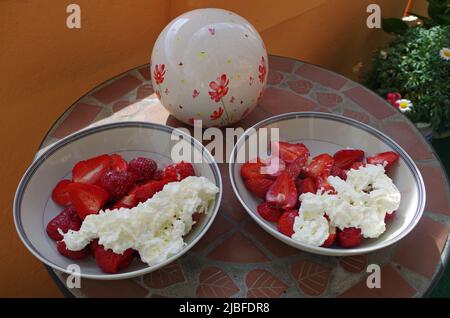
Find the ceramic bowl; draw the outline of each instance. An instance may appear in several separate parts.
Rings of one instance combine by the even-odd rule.
[[[343,116],[325,113],[309,112],[283,114],[261,121],[245,132],[236,144],[230,158],[229,172],[232,185],[236,195],[247,212],[264,230],[285,243],[298,249],[317,254],[336,256],[344,256],[368,253],[388,246],[397,242],[405,236],[415,227],[422,215],[425,204],[425,189],[422,177],[416,165],[407,153],[393,140],[373,127]],[[364,150],[367,156],[391,150],[397,152],[400,156],[399,160],[390,171],[389,175],[401,193],[401,203],[394,219],[388,224],[385,232],[378,239],[364,239],[362,244],[358,247],[347,249],[337,247],[327,248],[311,246],[295,240],[279,232],[274,224],[266,221],[258,214],[256,208],[261,201],[247,190],[240,175],[240,170],[242,163],[237,162],[238,154],[241,149],[246,149],[251,136],[262,128],[279,128],[279,140],[289,142],[303,142],[309,149],[312,156],[324,153],[332,154],[343,148],[355,148]]]
[[[178,140],[170,140],[174,128],[156,124],[137,122],[126,122],[109,124],[87,129],[71,135],[50,146],[32,163],[20,181],[14,200],[14,220],[18,234],[29,251],[45,264],[57,270],[70,273],[67,267],[74,263],[80,266],[82,277],[86,278],[107,280],[128,278],[148,273],[174,261],[189,250],[206,232],[212,223],[216,215],[220,204],[222,193],[222,182],[218,167],[210,153],[197,141],[191,137],[179,131],[175,130],[183,139],[192,154],[202,158],[201,163],[193,163],[197,175],[206,177],[214,183],[220,190],[216,197],[215,202],[209,209],[208,214],[202,214],[198,222],[185,238],[186,246],[179,252],[162,263],[150,267],[136,257],[130,267],[116,274],[107,274],[102,272],[92,257],[79,261],[75,261],[64,257],[57,252],[55,244],[46,234],[46,224],[63,209],[51,200],[51,192],[55,185],[62,179],[71,178],[71,169],[79,161],[102,154],[119,153],[127,160],[140,156],[153,158],[160,166],[171,163],[171,149]]]

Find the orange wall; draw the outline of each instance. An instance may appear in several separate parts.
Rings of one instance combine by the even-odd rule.
[[[386,38],[380,30],[368,30],[365,26],[367,4],[375,2],[381,4],[384,16],[400,16],[406,1],[370,0],[245,0],[214,1],[210,0],[69,0],[0,0],[0,105],[2,112],[0,119],[1,145],[0,194],[0,242],[4,245],[0,252],[0,296],[55,296],[60,295],[41,265],[22,246],[14,230],[12,216],[12,199],[20,177],[32,159],[39,144],[48,129],[57,117],[75,100],[93,87],[114,75],[141,64],[148,62],[154,40],[170,18],[194,8],[203,7],[224,7],[245,16],[261,33],[270,53],[294,57],[315,63],[353,77],[357,76],[351,69],[360,61],[367,61],[374,48],[383,43]],[[82,25],[81,30],[70,30],[65,27],[66,7],[70,2],[81,5]]]

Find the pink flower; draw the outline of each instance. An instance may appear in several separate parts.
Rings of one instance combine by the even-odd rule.
[[[154,74],[154,78],[157,85],[162,84],[164,80],[165,70],[165,64],[157,64],[155,65]]]
[[[194,88],[192,95],[193,98],[195,98],[200,94],[199,91],[198,91],[195,89]]]
[[[396,102],[402,98],[401,94],[399,93],[393,92],[395,93],[388,93],[386,97],[387,101],[392,105],[397,108],[398,108],[398,106]]]
[[[210,82],[209,87],[214,91],[210,91],[209,94],[212,100],[216,102],[218,102],[227,94],[229,81],[227,78],[226,74],[222,74],[220,78],[217,78],[217,82],[213,81]]]

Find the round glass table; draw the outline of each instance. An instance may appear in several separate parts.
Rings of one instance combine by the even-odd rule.
[[[226,164],[220,164],[224,185],[223,200],[218,216],[207,233],[194,248],[172,264],[144,276],[120,281],[99,281],[83,279],[79,289],[69,289],[65,287],[66,275],[48,268],[49,272],[66,296],[85,297],[327,297],[419,297],[426,296],[438,281],[446,266],[449,249],[448,239],[450,226],[449,186],[444,169],[433,149],[409,120],[378,96],[361,85],[335,73],[313,65],[284,57],[270,56],[267,88],[259,105],[253,112],[237,125],[246,128],[265,118],[286,112],[301,111],[332,112],[353,118],[370,125],[386,133],[399,143],[412,157],[421,171],[426,185],[427,201],[424,215],[412,233],[395,245],[371,254],[339,258],[315,255],[297,250],[275,239],[259,227],[247,214],[234,195],[229,178]],[[131,120],[156,122],[176,127],[185,127],[166,111],[153,93],[149,65],[143,65],[119,75],[98,86],[74,103],[55,123],[43,141],[41,149],[79,129],[112,121]],[[365,280],[369,274],[366,270],[369,264],[378,264],[381,269],[381,289],[369,289]]]

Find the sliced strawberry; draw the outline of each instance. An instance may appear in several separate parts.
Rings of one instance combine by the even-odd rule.
[[[99,185],[109,192],[110,196],[110,199],[114,200],[124,196],[132,189],[135,184],[136,177],[134,173],[128,171],[118,170],[113,170],[106,173],[99,181]]]
[[[268,190],[275,181],[271,179],[262,177],[255,177],[257,178],[248,179],[244,179],[244,183],[247,189],[258,197],[262,199],[265,199],[266,194]]]
[[[163,175],[164,179],[170,179],[178,181],[180,181],[190,176],[194,176],[196,175],[192,164],[182,161],[183,162],[176,163],[165,167],[163,171]]]
[[[97,241],[91,242],[92,247],[91,249],[98,265],[105,273],[113,274],[118,272],[119,270],[127,268],[131,263],[134,255],[134,250],[130,249],[125,250],[122,254],[115,254],[111,249],[106,250],[102,245],[99,245]]]
[[[283,210],[272,207],[268,202],[264,202],[260,204],[259,204],[257,208],[257,210],[261,217],[267,221],[272,222],[278,222],[279,218],[283,214]]]
[[[121,155],[117,154],[112,154],[111,156],[110,154],[112,170],[117,171],[126,171],[128,167],[128,163],[127,162]]]
[[[88,215],[93,214],[97,214],[106,202],[108,199],[109,195],[107,191],[101,187],[96,185],[80,183],[73,183],[68,186],[68,190],[70,199],[75,209],[79,216],[83,220]]]
[[[289,176],[288,172],[282,172],[277,178],[274,183],[269,189],[266,194],[266,201],[272,205],[279,208],[288,209],[295,207],[297,200],[298,196],[296,186],[293,178]]]
[[[135,194],[129,194],[123,197],[113,205],[112,209],[127,208],[129,209],[135,207],[139,202]]]
[[[346,180],[347,176],[347,170],[342,169],[334,165],[333,166],[330,174],[333,176],[336,176],[344,180]]]
[[[356,149],[344,149],[336,152],[333,157],[334,159],[334,165],[339,168],[342,169],[349,169],[352,165],[353,163],[362,161],[364,157],[364,151]]]
[[[156,193],[162,190],[166,184],[167,184],[174,181],[173,179],[165,179],[161,180],[152,180],[144,184],[143,184],[136,186],[132,191],[131,189],[130,195],[135,195],[137,202],[144,202],[151,198]]]
[[[280,158],[287,163],[291,163],[296,159],[301,156],[304,156],[309,157],[309,151],[307,147],[303,144],[301,143],[296,144],[296,143],[281,142],[280,140],[280,142],[276,142],[272,143],[272,147],[278,147],[279,153]]]
[[[68,206],[55,217],[47,224],[46,231],[49,237],[55,241],[59,241],[63,239],[63,236],[59,233],[58,229],[61,229],[62,233],[67,233],[68,230],[72,230],[76,231],[80,229],[82,222],[74,208],[72,206]]]
[[[265,164],[258,159],[257,162],[249,162],[245,163],[241,166],[241,170],[240,170],[242,178],[245,180],[252,179],[258,177],[265,177],[265,176],[261,174],[261,168],[265,166]]]
[[[79,251],[74,251],[68,250],[64,241],[58,241],[56,244],[58,252],[62,255],[68,258],[78,260],[83,259],[89,256],[89,247],[85,247],[85,248]]]
[[[307,178],[300,181],[298,189],[298,194],[300,195],[304,193],[316,193],[317,191],[317,189],[315,181],[313,178]]]
[[[104,174],[106,174],[111,168],[111,159],[109,155],[101,155],[96,157],[83,161],[78,162],[72,169],[72,179],[74,182],[92,184],[96,184]]]
[[[322,247],[331,247],[334,243],[336,239],[337,234],[337,230],[335,226],[332,226],[330,222],[329,223],[329,235],[325,242],[322,245]]]
[[[281,173],[282,172],[286,170],[286,164],[282,159],[274,157],[270,157],[267,159],[260,159],[263,164],[264,164],[261,168],[261,169],[260,173],[265,177],[276,179]]]
[[[399,158],[399,156],[396,152],[390,151],[386,152],[383,152],[367,158],[367,163],[370,164],[379,165],[377,164],[385,165],[385,171],[388,171],[392,166]]]
[[[324,192],[328,192],[335,193],[335,190],[328,181],[327,179],[327,175],[321,175],[315,178],[316,189],[317,188],[318,190],[321,189],[323,193]]]
[[[292,178],[296,179],[300,174],[304,168],[307,161],[309,157],[309,152],[303,154],[299,156],[291,163],[287,166],[286,171]]]
[[[362,238],[361,233],[361,229],[360,229],[352,227],[350,228],[346,228],[342,230],[338,230],[337,233],[337,240],[340,246],[346,248],[355,247],[361,244]]]
[[[396,212],[394,211],[390,213],[386,213],[385,216],[385,220],[383,221],[387,222],[391,221],[395,218],[396,214]]]
[[[128,171],[134,173],[138,182],[145,182],[150,180],[153,178],[154,174],[157,169],[157,165],[155,161],[149,158],[141,157],[137,157],[129,162],[128,165]]]
[[[164,178],[164,174],[162,170],[156,170],[153,177],[154,180],[162,180]]]
[[[55,187],[52,192],[52,197],[53,201],[63,206],[68,206],[70,203],[70,199],[67,190],[67,186],[73,181],[64,179],[59,182]]]
[[[364,167],[366,165],[362,162],[357,162],[353,163],[349,170],[354,169],[354,170],[358,170],[360,167]]]
[[[334,161],[333,157],[327,154],[322,154],[313,158],[310,164],[306,166],[304,170],[305,170],[306,174],[311,177],[317,177],[321,175],[329,175],[331,171]]]
[[[290,237],[294,234],[294,230],[293,228],[295,220],[295,217],[299,216],[298,215],[298,211],[296,210],[288,210],[281,215],[278,221],[278,231]]]

